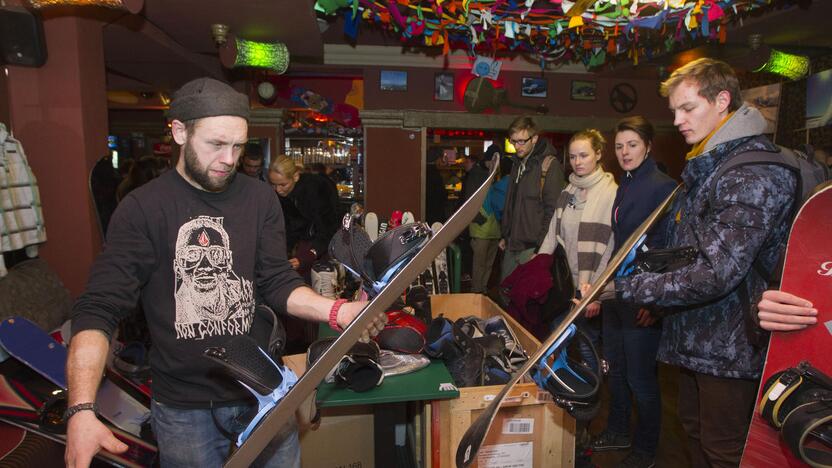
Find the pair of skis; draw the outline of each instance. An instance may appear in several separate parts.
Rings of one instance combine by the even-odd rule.
[[[364,216],[362,224],[370,239],[373,242],[384,234],[388,230],[404,224],[409,224],[415,222],[415,218],[412,212],[406,211],[404,212],[397,210],[391,214],[389,220],[380,219],[376,213],[372,212],[367,212]]]

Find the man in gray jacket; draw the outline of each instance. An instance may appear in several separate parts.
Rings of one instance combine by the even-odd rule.
[[[711,59],[699,59],[675,71],[662,86],[662,94],[668,97],[675,125],[692,148],[681,176],[686,186],[684,196],[678,198],[672,208],[668,235],[670,247],[691,246],[698,250],[698,257],[690,264],[669,273],[648,273],[615,279],[616,292],[621,299],[640,304],[651,304],[668,309],[658,353],[658,360],[680,367],[678,415],[687,433],[694,467],[734,467],[739,465],[765,356],[765,348],[754,344],[751,338],[751,308],[766,287],[766,280],[784,248],[796,195],[796,175],[784,167],[762,164],[735,166],[715,181],[720,167],[737,155],[751,151],[778,151],[763,134],[767,124],[759,111],[742,103],[737,76],[727,64]],[[652,466],[651,460],[639,466]]]
[[[501,238],[499,245],[504,254],[501,270],[501,281],[507,277],[517,266],[529,260],[540,245],[546,235],[550,221],[554,213],[557,200],[564,187],[565,178],[559,162],[555,156],[556,151],[548,140],[539,138],[537,127],[531,117],[520,117],[511,124],[508,130],[509,139],[516,150],[516,158],[510,176],[501,226]]]

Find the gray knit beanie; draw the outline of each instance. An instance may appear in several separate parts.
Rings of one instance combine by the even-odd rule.
[[[211,78],[198,78],[187,83],[173,93],[168,115],[171,120],[178,120],[183,122],[207,117],[228,115],[241,117],[248,120],[250,115],[249,100],[247,96],[238,92],[227,84]]]

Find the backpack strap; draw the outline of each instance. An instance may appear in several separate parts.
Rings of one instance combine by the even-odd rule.
[[[731,158],[719,168],[713,178],[708,197],[709,204],[713,206],[717,183],[725,173],[735,168],[755,164],[772,165],[786,168],[795,174],[797,181],[792,210],[792,218],[800,207],[803,193],[803,176],[797,158],[806,158],[806,155],[778,145],[778,151],[748,151]],[[748,274],[738,286],[738,296],[743,311],[746,333],[750,343],[756,347],[763,347],[767,341],[767,334],[760,329],[756,316],[756,309],[749,296]],[[755,258],[752,264],[752,268],[769,286],[773,283],[778,283],[781,275],[785,256],[781,255],[774,267],[773,271],[769,272],[763,267],[759,257]]]
[[[544,158],[541,164],[540,190],[540,199],[543,200],[543,192],[547,175],[552,163],[555,158],[555,155],[548,155],[544,157]]]

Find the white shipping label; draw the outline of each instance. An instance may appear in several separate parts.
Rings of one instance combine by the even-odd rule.
[[[515,443],[491,445],[481,447],[477,455],[477,463],[480,468],[533,468],[533,442],[521,442]]]
[[[502,431],[503,434],[532,434],[534,429],[534,418],[514,418],[504,420]]]

